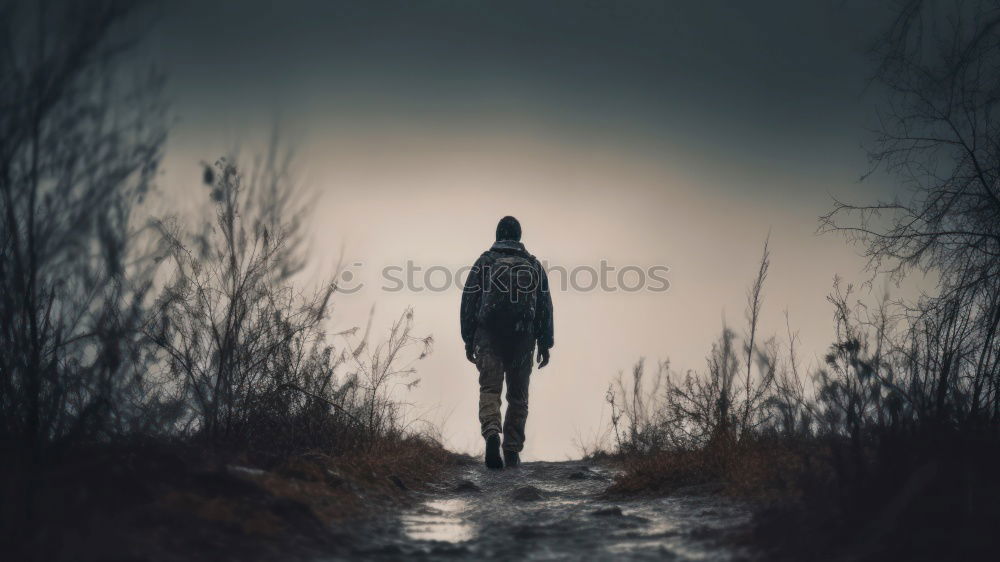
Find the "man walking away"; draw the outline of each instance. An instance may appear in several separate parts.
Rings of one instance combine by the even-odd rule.
[[[485,465],[491,469],[514,468],[520,464],[519,453],[523,448],[528,407],[528,386],[533,364],[533,353],[537,342],[539,368],[545,367],[549,360],[549,351],[553,344],[553,311],[546,273],[537,259],[526,251],[521,242],[521,226],[515,217],[507,216],[500,220],[496,230],[496,241],[473,265],[464,288],[460,313],[462,337],[465,343],[467,358],[477,366],[479,373],[479,418],[482,434],[486,441]],[[501,392],[505,377],[507,386],[507,409],[501,426]],[[503,436],[503,459],[500,453],[500,432]]]

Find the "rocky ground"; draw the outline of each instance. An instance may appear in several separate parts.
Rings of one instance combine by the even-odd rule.
[[[353,533],[352,545],[336,555],[324,556],[318,560],[366,559],[377,560],[427,559],[480,560],[740,560],[752,558],[751,553],[736,546],[732,539],[749,522],[750,512],[746,507],[708,493],[707,489],[690,489],[666,498],[615,498],[605,495],[613,475],[611,468],[579,461],[526,463],[519,469],[492,473],[477,463],[455,468],[447,477],[427,491],[416,493],[419,503],[395,516],[366,524]]]

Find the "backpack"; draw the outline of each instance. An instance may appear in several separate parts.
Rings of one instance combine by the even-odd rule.
[[[537,294],[539,290],[540,278],[533,258],[515,254],[501,254],[484,264],[484,282],[486,286],[482,287],[482,295],[478,318],[479,323],[494,333],[500,335],[509,335],[532,331],[536,310]]]

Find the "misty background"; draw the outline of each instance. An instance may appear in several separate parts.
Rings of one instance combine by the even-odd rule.
[[[343,260],[368,288],[336,299],[331,331],[362,325],[375,304],[374,333],[385,330],[407,306],[414,306],[417,333],[434,335],[435,352],[417,365],[422,383],[407,394],[412,416],[440,426],[447,446],[474,452],[481,444],[476,417],[477,375],[463,353],[458,320],[460,291],[383,293],[380,272],[385,265],[467,266],[492,243],[496,220],[508,213],[521,219],[527,249],[552,265],[597,267],[602,259],[617,267],[666,265],[671,286],[667,293],[555,292],[555,343],[551,365],[533,375],[525,459],[560,459],[578,454],[575,439],[592,440],[608,422],[603,396],[611,377],[640,357],[671,360],[676,370],[699,369],[724,321],[741,330],[746,288],[754,274],[762,243],[770,231],[772,258],[761,331],[784,335],[786,308],[804,358],[816,362],[833,339],[832,312],[825,298],[835,275],[861,280],[864,261],[836,235],[816,236],[817,217],[829,211],[833,198],[872,200],[889,192],[877,177],[858,183],[867,165],[860,144],[874,116],[866,42],[888,17],[879,4],[864,2],[639,2],[616,6],[576,2],[281,2],[179,2],[158,7],[139,56],[155,60],[168,77],[166,93],[173,115],[156,205],[185,212],[210,212],[200,162],[234,151],[260,151],[277,123],[283,141],[296,148],[299,178],[317,194],[309,229],[314,268],[303,279],[320,279]]]

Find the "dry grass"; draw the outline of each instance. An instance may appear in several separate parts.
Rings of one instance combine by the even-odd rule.
[[[618,458],[623,470],[607,492],[613,495],[671,494],[679,491],[687,493],[694,491],[718,493],[757,500],[796,499],[802,494],[796,482],[809,460],[823,454],[823,449],[813,444],[761,439],[737,444],[716,442],[699,449],[687,449],[626,456]]]
[[[944,431],[940,434],[887,436],[866,444],[857,452],[850,440],[829,438],[821,439],[759,438],[728,446],[714,444],[700,449],[669,451],[617,457],[623,469],[608,493],[618,495],[720,494],[748,501],[754,508],[754,520],[740,540],[775,560],[982,559],[985,553],[995,553],[998,543],[993,527],[1000,516],[1000,487],[994,475],[1000,466],[996,435],[986,434],[980,436]]]
[[[409,490],[420,489],[437,478],[443,469],[459,460],[435,442],[419,437],[410,437],[400,440],[386,440],[366,452],[333,457],[320,453],[309,453],[290,458],[271,471],[251,477],[272,495],[299,502],[309,507],[317,518],[325,522],[346,521],[368,515],[379,509],[409,502]]]

